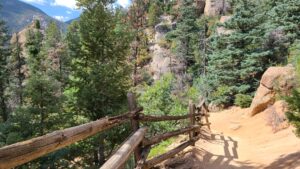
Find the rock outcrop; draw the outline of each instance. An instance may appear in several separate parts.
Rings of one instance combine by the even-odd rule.
[[[231,10],[231,4],[226,0],[206,0],[204,12],[205,15],[211,17],[219,16],[220,15],[225,14],[229,11]]]
[[[262,77],[259,88],[258,89],[252,102],[250,109],[250,116],[253,116],[263,111],[270,106],[273,105],[276,99],[276,94],[286,95],[290,93],[291,89],[295,86],[295,71],[293,67],[291,66],[288,66],[284,67],[271,67],[266,71]]]
[[[166,43],[165,38],[166,34],[170,31],[175,27],[176,23],[173,23],[171,17],[172,16],[161,16],[160,20],[162,21],[159,24],[155,26],[155,34],[153,42],[153,46],[149,47],[152,55],[152,60],[150,64],[150,71],[153,76],[154,81],[155,80],[159,80],[163,75],[171,72],[176,74],[177,76],[181,76],[183,73],[185,69],[185,65],[183,61],[179,60],[169,49],[165,48],[163,44]]]
[[[270,106],[263,112],[266,116],[267,122],[267,124],[271,126],[273,130],[273,132],[276,132],[286,128],[289,127],[289,122],[288,124],[287,119],[285,115],[285,114],[288,110],[288,104],[284,101],[278,101],[273,104],[275,105]]]
[[[204,13],[205,5],[205,3],[206,5],[205,0],[196,0],[196,3],[197,13],[199,16]]]
[[[232,33],[234,31],[232,30],[226,29],[225,27],[221,26],[217,27],[217,31],[216,29],[218,35],[228,35]],[[231,16],[221,16],[220,20],[219,22],[223,24],[224,23],[231,19]]]

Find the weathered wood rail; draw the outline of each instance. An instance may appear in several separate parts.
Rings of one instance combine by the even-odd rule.
[[[100,169],[123,169],[126,162],[130,157],[131,154],[134,153],[136,169],[148,169],[174,156],[189,146],[193,146],[199,137],[200,129],[202,126],[207,125],[210,129],[210,124],[208,120],[208,110],[203,99],[196,107],[190,100],[189,107],[189,113],[181,116],[153,116],[142,114],[142,108],[138,108],[134,95],[130,93],[128,96],[128,102],[130,111],[122,115],[111,117],[107,117],[85,124],[58,131],[36,138],[0,148],[0,169],[6,169],[13,168],[26,163],[67,146],[84,139],[127,122],[131,122],[133,133],[107,161]],[[190,126],[174,131],[154,136],[150,138],[146,138],[147,127],[140,128],[140,123],[147,122],[174,121],[185,119],[190,119]],[[164,154],[160,155],[149,160],[147,158],[150,151],[151,147],[159,143],[172,137],[188,133],[190,139],[177,147]],[[204,116],[205,123],[201,122]]]

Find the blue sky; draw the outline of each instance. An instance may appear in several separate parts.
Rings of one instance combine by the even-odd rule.
[[[76,0],[20,0],[22,1],[30,4],[40,9],[46,13],[50,16],[52,16],[52,17],[62,21],[67,21],[71,19],[77,18],[80,15],[81,11],[77,9],[76,4]],[[126,7],[130,4],[130,0],[117,0],[117,3],[124,7]]]

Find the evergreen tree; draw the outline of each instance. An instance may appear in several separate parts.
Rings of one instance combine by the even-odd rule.
[[[142,54],[141,54],[144,49],[147,48],[148,42],[148,40],[143,30],[145,29],[147,23],[146,22],[146,15],[148,3],[147,1],[133,0],[128,12],[128,20],[132,29],[134,39],[131,45],[131,56],[130,60],[133,65],[134,68],[132,77],[133,85],[133,86],[137,86],[138,66],[138,61]]]
[[[24,92],[26,103],[21,109],[29,113],[36,119],[33,125],[35,128],[35,135],[43,135],[47,132],[51,131],[54,125],[53,123],[57,123],[59,119],[57,116],[60,111],[61,101],[61,96],[59,93],[59,84],[55,78],[47,73],[49,69],[51,69],[47,63],[48,55],[43,52],[46,48],[43,44],[43,36],[38,26],[29,30],[28,29],[27,40],[25,45],[28,53],[28,58],[29,76],[27,80]],[[39,21],[36,21],[35,25],[39,25]]]
[[[29,74],[34,74],[44,72],[46,71],[44,60],[45,62],[45,60],[41,54],[40,55],[42,46],[43,36],[39,27],[40,22],[37,20],[35,22],[35,27],[29,29],[26,35],[26,41],[25,46],[27,51],[26,51],[29,56],[28,55],[28,60]]]
[[[155,1],[151,3],[149,8],[148,17],[148,25],[153,27],[154,26],[159,22],[159,18],[162,13],[161,10],[160,5],[163,5]]]
[[[0,20],[0,114],[2,118],[3,121],[7,121],[8,119],[9,113],[7,103],[7,99],[6,92],[8,85],[8,78],[7,61],[9,55],[8,42],[9,37],[7,31],[6,26],[4,21]]]
[[[210,93],[210,99],[215,101],[219,104],[232,104],[236,94],[250,94],[257,89],[259,79],[266,68],[270,65],[272,60],[270,51],[263,47],[264,42],[264,32],[261,25],[264,20],[264,18],[262,14],[257,13],[257,6],[253,1],[242,0],[236,2],[234,14],[230,20],[225,23],[224,28],[231,30],[235,30],[229,35],[215,35],[212,39],[211,44],[211,49],[212,53],[209,55],[208,68],[208,78],[207,83],[214,89],[210,90],[216,92]]]
[[[283,62],[287,63],[288,48],[295,40],[300,38],[300,30],[299,26],[300,22],[300,0],[282,0],[284,1],[276,0],[267,0],[265,3],[267,7],[266,7],[268,19],[264,25],[264,26],[267,31],[266,38],[268,40],[266,44],[272,53],[274,59]]]
[[[61,89],[63,89],[65,85],[66,85],[68,80],[68,76],[70,73],[70,59],[68,55],[67,56],[67,51],[65,43],[62,38],[61,32],[55,22],[51,22],[45,31],[45,41],[43,47],[43,52],[46,56],[48,67],[50,68],[47,73],[48,75],[53,77],[59,81],[61,86]]]
[[[73,55],[72,62],[72,80],[72,87],[76,89],[75,98],[76,96],[76,105],[77,111],[82,113],[91,120],[95,120],[116,113],[123,105],[126,98],[126,91],[128,90],[130,81],[129,78],[129,71],[126,60],[126,56],[128,47],[128,42],[126,38],[126,33],[121,30],[117,29],[114,13],[106,6],[101,2],[91,2],[93,6],[85,1],[80,2],[86,10],[83,13],[80,18],[79,25],[79,31],[80,43],[74,46],[80,45],[80,55]],[[95,144],[97,146],[94,150],[94,160],[97,165],[102,165],[105,159],[103,143],[105,142],[103,133]],[[77,36],[68,37],[72,39],[78,39]],[[74,49],[73,46],[69,46],[69,49]]]
[[[16,97],[16,101],[13,101],[14,107],[23,105],[23,90],[24,86],[23,83],[25,79],[25,65],[26,63],[25,58],[23,55],[23,49],[20,42],[19,37],[19,36],[16,32],[13,36],[11,46],[11,51],[12,51],[11,55],[9,59],[9,63],[10,81],[10,88],[12,100],[15,100]]]
[[[174,49],[177,56],[185,61],[188,66],[191,66],[195,64],[195,50],[199,50],[200,49],[195,49],[195,46],[199,46],[199,28],[196,22],[197,21],[196,10],[193,0],[183,0],[182,3],[182,7],[179,12],[179,17],[176,30],[175,30],[171,32],[167,35],[167,38],[174,41],[176,45],[175,49]]]

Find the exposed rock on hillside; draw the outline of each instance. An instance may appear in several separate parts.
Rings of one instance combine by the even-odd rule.
[[[295,71],[293,67],[291,66],[287,66],[285,67],[271,67],[266,71],[262,77],[259,88],[258,89],[254,98],[251,105],[250,116],[254,116],[254,115],[263,111],[269,106],[274,104],[276,95],[277,94],[287,95],[295,85]]]
[[[159,79],[165,74],[171,72],[175,73],[177,75],[182,75],[185,69],[185,64],[181,61],[173,54],[172,54],[170,50],[164,46],[166,42],[165,39],[166,34],[174,28],[175,23],[173,23],[170,16],[162,16],[161,18],[161,22],[157,25],[155,27],[155,34],[154,45],[150,47],[150,49],[152,53],[152,61],[150,64],[150,70],[152,73],[154,81]]]
[[[229,11],[231,10],[231,6],[229,2],[227,1],[229,0],[206,0],[206,3],[204,13],[206,16],[215,17],[213,16],[218,16],[224,14],[225,14]]]
[[[199,16],[204,13],[205,5],[205,0],[197,0],[196,3],[197,13]]]
[[[216,32],[217,30],[218,35],[227,35],[232,33],[234,31],[232,30],[226,29],[226,28],[222,26],[218,26]],[[224,23],[231,19],[231,16],[221,16],[221,17],[219,22],[223,24]]]
[[[271,106],[266,109],[263,113],[266,114],[267,118],[268,126],[269,124],[272,128],[273,132],[277,132],[278,131],[286,128],[289,127],[289,122],[288,124],[287,119],[285,115],[285,114],[288,110],[288,104],[284,101],[278,101],[274,103],[275,104]]]

